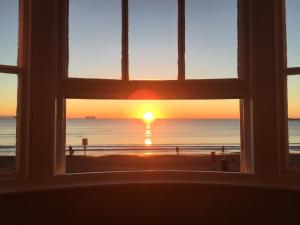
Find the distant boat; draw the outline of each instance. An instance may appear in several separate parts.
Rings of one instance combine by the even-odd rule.
[[[96,117],[94,116],[86,116],[85,119],[96,119]]]

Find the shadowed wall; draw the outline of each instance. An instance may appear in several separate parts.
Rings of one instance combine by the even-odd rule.
[[[207,225],[214,224],[246,225],[255,224],[299,224],[298,213],[300,209],[300,192],[263,189],[197,185],[119,185],[87,188],[28,193],[1,195],[0,200],[1,224],[45,224],[70,224],[75,225],[108,224],[157,224],[203,224]]]

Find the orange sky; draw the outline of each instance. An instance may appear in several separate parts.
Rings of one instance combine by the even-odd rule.
[[[144,113],[149,111],[153,113],[156,118],[239,118],[239,100],[67,100],[67,118],[82,118],[88,116],[94,116],[98,118],[143,118]]]

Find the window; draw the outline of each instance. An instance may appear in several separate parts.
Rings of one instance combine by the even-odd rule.
[[[16,179],[24,179],[28,174],[28,154],[29,132],[28,128],[29,90],[28,86],[29,84],[28,57],[29,47],[28,38],[29,30],[28,5],[27,1],[20,0],[5,0],[0,2],[0,26],[1,30],[0,41],[0,125],[0,180],[9,178],[14,181]]]
[[[75,0],[69,0],[69,7],[69,64],[68,71],[69,77],[73,77],[113,79],[121,79],[121,48],[122,20],[121,16],[122,8],[121,1],[117,0],[113,0],[109,1],[105,0],[95,1],[91,1],[87,5],[85,1]]]
[[[17,105],[18,77],[19,73],[18,72],[17,62],[18,54],[18,0],[11,1],[9,0],[5,0],[0,2],[0,26],[1,30],[0,43],[0,112],[0,171],[5,170],[15,170],[16,168],[17,141]]]
[[[237,34],[237,0],[231,0],[223,1],[215,0],[209,1],[187,0],[186,3],[186,60],[185,59],[186,67],[186,79],[203,79],[224,78],[237,78],[237,42],[238,39]]]
[[[300,72],[297,62],[299,58],[297,16],[298,1],[266,1],[230,0],[226,1],[190,0],[157,1],[105,0],[82,1],[76,0],[54,0],[32,1],[3,0],[0,4],[0,25],[1,29],[0,44],[0,111],[9,116],[11,121],[17,120],[8,130],[16,132],[4,144],[10,145],[9,154],[16,155],[10,166],[1,164],[0,192],[29,189],[104,183],[141,182],[197,182],[263,186],[274,187],[299,188],[299,173],[284,175],[286,165],[299,171],[299,164],[295,159],[298,143],[298,87]],[[240,165],[238,173],[229,173],[194,170],[171,170],[175,164],[158,171],[131,170],[113,171],[97,170],[93,174],[88,168],[71,172],[68,162],[69,144],[82,145],[82,137],[75,132],[84,130],[69,120],[75,101],[81,102],[76,106],[87,118],[82,120],[93,124],[99,108],[102,114],[108,107],[106,102],[120,106],[129,105],[134,101],[145,102],[149,101],[174,102],[182,106],[191,100],[195,105],[209,101],[210,106],[201,107],[200,111],[213,108],[212,112],[219,112],[213,106],[221,106],[220,102],[234,102],[234,109],[224,105],[222,109],[231,109],[237,114],[233,129],[240,147]],[[158,143],[154,135],[159,126],[153,125],[150,131],[144,130],[146,124],[139,118],[139,143]],[[285,66],[285,26],[287,30],[287,45],[288,61]],[[175,142],[164,139],[164,143],[173,145],[172,155],[176,153]],[[94,140],[88,135],[87,155]],[[150,51],[142,56],[143,45]],[[159,70],[148,73],[154,64]],[[74,157],[78,153],[83,154],[74,146]],[[201,128],[197,126],[197,135],[201,135]],[[144,31],[149,35],[148,39],[143,37]],[[143,20],[148,27],[140,26]],[[97,139],[108,142],[109,138]],[[120,107],[119,112],[127,111]],[[147,4],[148,11],[142,7]],[[11,106],[6,104],[8,98]],[[208,11],[216,12],[208,15]],[[288,150],[290,140],[290,155]],[[165,28],[160,30],[156,26]]]
[[[150,1],[144,0],[128,0],[128,10],[129,22],[128,26],[129,52],[129,78],[132,80],[177,80],[177,34],[178,6],[176,0],[167,0],[163,1],[157,0]]]
[[[287,36],[286,34],[287,48],[287,78],[288,114],[288,152],[289,156],[288,159],[288,163],[289,167],[294,168],[299,168],[300,164],[300,106],[299,102],[300,96],[299,88],[300,84],[300,50],[299,46],[300,32],[298,28],[300,21],[300,17],[298,11],[300,8],[300,1],[296,0],[286,0],[286,28]]]
[[[1,39],[0,46],[1,52],[0,57],[0,61],[2,65],[10,65],[15,66],[17,65],[18,43],[18,0],[4,0],[0,2],[1,17],[0,15]]]
[[[100,172],[113,170],[123,170],[115,166],[104,169],[73,168],[75,160],[81,158],[82,162],[76,165],[89,165],[80,154],[89,154],[98,150],[108,152],[106,148],[122,144],[126,145],[130,149],[138,144],[144,147],[152,143],[152,147],[157,147],[154,142],[145,136],[145,140],[136,143],[137,139],[125,139],[126,144],[120,140],[123,132],[134,124],[118,121],[120,125],[112,129],[107,121],[99,120],[98,115],[114,108],[120,113],[129,110],[134,101],[138,101],[140,105],[150,105],[150,101],[157,101],[157,104],[173,106],[170,102],[176,102],[178,110],[188,102],[202,107],[202,114],[205,108],[211,108],[211,113],[218,107],[224,111],[232,109],[231,113],[236,115],[235,120],[227,124],[229,131],[231,126],[236,139],[232,143],[224,141],[219,143],[216,151],[218,156],[222,149],[228,152],[225,161],[230,162],[231,143],[238,153],[238,168],[234,172],[252,173],[252,155],[249,136],[244,131],[244,127],[249,125],[249,113],[246,109],[250,107],[248,88],[244,84],[244,79],[249,75],[243,70],[247,65],[243,59],[247,58],[247,54],[238,54],[238,48],[243,49],[247,46],[248,42],[242,38],[238,40],[238,19],[237,8],[241,6],[236,0],[232,1],[224,7],[220,2],[206,3],[200,4],[196,1],[171,0],[165,1],[137,1],[133,0],[113,1],[109,4],[105,1],[97,1],[81,6],[80,1],[70,0],[67,7],[70,15],[64,22],[70,27],[65,36],[69,36],[69,41],[65,43],[68,59],[64,59],[69,69],[69,78],[65,79],[61,90],[62,94],[59,101],[58,112],[65,112],[58,122],[58,129],[65,132],[58,132],[56,160],[56,173]],[[74,51],[74,40],[79,40],[87,35],[94,38],[89,43],[86,39],[77,42],[76,46],[84,49],[84,45],[101,46],[100,49],[94,48],[92,52],[93,62],[100,61],[98,69],[108,67],[112,69],[120,68],[117,63],[118,40],[122,41],[122,56],[121,65],[122,80],[118,80],[110,71],[100,76],[91,76],[79,67],[86,67],[88,71],[93,68],[97,68],[90,64],[88,57],[84,57],[85,51]],[[104,22],[98,17],[94,17],[85,12],[96,12],[100,6],[109,7],[112,12],[105,21],[106,25],[104,34],[98,32],[92,27]],[[175,139],[171,140],[166,137],[156,143],[160,145],[169,145],[176,150],[177,144],[181,149],[186,140]],[[101,47],[114,54],[114,64],[107,63],[102,68],[101,61],[110,59],[96,54],[102,54]],[[206,10],[217,12],[215,20],[204,21],[205,15],[198,16],[197,11],[202,15]],[[76,77],[93,79],[74,79],[70,74],[70,70],[77,66]],[[178,134],[182,136],[187,135],[181,130],[184,126],[178,123],[170,126],[177,126]],[[111,41],[96,37],[100,35],[113,35]],[[90,29],[98,34],[92,35],[88,32],[81,35],[82,30]],[[142,136],[151,131],[143,131],[137,128],[140,132],[136,137]],[[201,52],[202,47],[206,46],[205,42],[213,47]],[[92,22],[88,27],[82,24],[87,18]],[[82,58],[80,62],[73,65],[71,59]],[[226,26],[231,31],[217,30],[220,26]],[[144,169],[132,166],[123,171]],[[206,144],[216,144],[213,137],[207,134],[211,141]],[[200,137],[205,132],[199,128],[198,137],[201,145]],[[220,52],[217,62],[210,60]],[[207,148],[207,155],[214,154],[212,149]],[[116,131],[120,136],[119,140],[113,138]],[[241,56],[239,67],[237,65],[237,55]],[[80,118],[72,116],[77,109]],[[185,54],[190,61],[185,67]],[[163,167],[168,170],[174,170],[174,166]],[[116,18],[122,18],[122,28]],[[221,46],[226,46],[231,51],[222,50]],[[186,77],[193,80],[186,79],[185,69],[191,73]],[[209,123],[207,131],[216,124]],[[243,17],[239,17],[240,24],[244,23]],[[116,36],[119,28],[123,35]],[[124,151],[119,150],[117,155],[123,155]],[[98,134],[90,134],[94,131],[101,132]],[[217,119],[227,119],[220,115]],[[191,109],[189,115],[196,113]],[[154,124],[163,124],[157,120]],[[208,162],[211,166],[211,155]],[[102,131],[108,133],[101,136]],[[78,29],[78,24],[84,29]],[[218,39],[225,42],[220,44]],[[186,128],[188,133],[193,131]],[[80,32],[73,32],[76,28]],[[227,37],[221,39],[217,36]],[[183,169],[189,170],[188,166]],[[156,169],[152,167],[147,169]]]
[[[16,132],[17,124],[16,126],[17,98],[17,92],[18,88],[17,86],[18,82],[17,77],[12,74],[6,74],[0,73],[0,102],[1,106],[0,125],[0,168],[15,168],[16,158],[16,145],[17,147],[16,140],[17,142],[16,136]]]
[[[238,47],[242,50],[242,46],[238,46],[238,19],[237,11],[238,5],[237,0],[232,0],[225,2],[216,0],[212,1],[202,1],[190,0],[186,1],[170,0],[160,1],[132,0],[126,1],[118,0],[108,1],[104,0],[94,1],[88,4],[75,0],[70,0],[69,5],[68,32],[68,71],[69,77],[85,78],[120,79],[122,74],[122,80],[165,80],[198,79],[238,78]],[[209,13],[216,15],[212,18]]]
[[[161,170],[225,171],[230,172],[240,172],[240,135],[239,100],[89,100],[67,99],[66,134],[66,172],[71,173],[109,171]]]

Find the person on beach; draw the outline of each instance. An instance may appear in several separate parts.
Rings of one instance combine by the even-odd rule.
[[[232,154],[230,154],[230,166],[229,166],[231,170],[234,170],[235,164],[235,160]]]
[[[176,151],[178,157],[179,154],[179,148],[180,147],[176,146]]]
[[[74,151],[71,145],[69,147],[69,155],[72,156],[74,155]]]
[[[222,156],[225,157],[225,150],[224,146],[222,146],[221,153]]]
[[[211,152],[211,156],[212,170],[215,171],[216,169],[216,152],[214,151]]]
[[[225,150],[224,146],[222,146],[221,155],[221,167],[222,171],[229,171],[228,162],[225,156]]]

